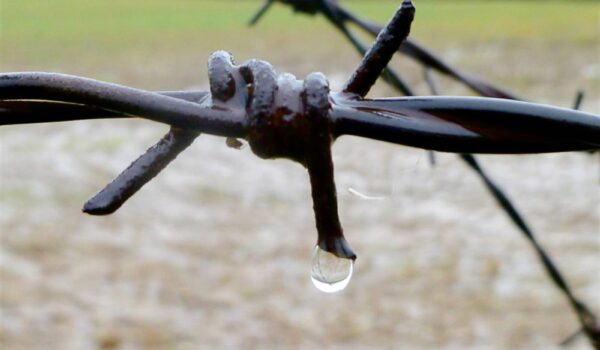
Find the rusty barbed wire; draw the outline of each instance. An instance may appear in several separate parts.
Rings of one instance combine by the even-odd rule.
[[[83,211],[93,215],[105,215],[113,212],[162,170],[201,133],[248,140],[253,152],[261,158],[287,158],[302,164],[309,172],[318,235],[317,246],[337,257],[354,260],[356,256],[344,238],[338,213],[330,145],[341,135],[352,135],[432,150],[459,153],[506,153],[511,154],[589,150],[600,148],[600,117],[584,112],[524,102],[490,98],[460,97],[411,97],[384,99],[369,99],[363,98],[386,67],[393,54],[408,35],[415,11],[411,1],[404,1],[396,14],[379,36],[341,92],[330,92],[327,80],[322,74],[312,73],[303,82],[290,74],[278,74],[268,62],[251,60],[237,66],[228,52],[216,52],[209,59],[210,92],[151,92],[74,76],[45,73],[0,73],[0,125],[52,122],[89,119],[138,117],[170,125],[170,130],[163,138],[84,205]],[[581,314],[595,322],[593,314]]]

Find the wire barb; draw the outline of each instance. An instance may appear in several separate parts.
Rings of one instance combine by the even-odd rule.
[[[404,0],[398,11],[382,31],[378,35],[375,42],[367,52],[358,66],[344,87],[343,92],[347,93],[356,94],[362,97],[366,96],[372,86],[387,66],[393,55],[398,49],[401,44],[409,35],[411,24],[414,18],[415,12],[415,8],[410,0]]]
[[[85,204],[82,211],[92,215],[106,215],[111,214],[121,207],[124,203],[147,183],[157,175],[172,161],[195,140],[199,133],[191,131],[185,131],[180,129],[172,128],[159,142],[150,148],[141,156],[136,160],[114,180]]]

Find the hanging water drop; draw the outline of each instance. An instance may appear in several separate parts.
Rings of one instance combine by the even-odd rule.
[[[312,258],[311,279],[316,288],[325,293],[334,293],[343,290],[348,284],[352,276],[353,271],[354,259],[341,258],[322,249],[317,245],[314,250]]]

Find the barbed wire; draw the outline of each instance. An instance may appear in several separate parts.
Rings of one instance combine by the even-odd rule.
[[[364,97],[375,82],[386,69],[387,64],[409,33],[415,10],[411,1],[404,1],[394,17],[381,32],[341,92],[330,92],[326,77],[319,73],[310,74],[302,81],[287,73],[280,74],[266,61],[252,60],[237,66],[229,53],[218,51],[210,57],[208,67],[210,91],[177,91],[151,92],[70,75],[33,72],[0,74],[0,125],[54,122],[91,119],[139,117],[171,126],[168,133],[84,205],[83,211],[93,215],[104,215],[112,213],[163,169],[202,133],[248,140],[253,152],[261,158],[287,158],[306,166],[310,176],[319,247],[339,257],[354,260],[356,256],[345,239],[338,214],[331,146],[335,139],[343,135],[353,135],[431,150],[458,153],[484,180],[489,188],[514,221],[521,217],[510,202],[486,175],[473,157],[464,153],[490,153],[513,154],[591,150],[600,148],[600,117],[579,111],[525,102],[491,98],[437,96],[370,99]],[[548,256],[539,245],[522,219],[521,230],[526,232],[556,284],[569,296],[587,335],[595,329],[596,319],[584,304],[576,299]],[[473,87],[493,89],[488,85],[472,79]],[[394,77],[392,71],[388,70],[387,77]]]

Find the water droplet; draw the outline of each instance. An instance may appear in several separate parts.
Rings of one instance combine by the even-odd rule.
[[[353,270],[354,260],[345,258],[340,258],[322,249],[316,245],[312,258],[311,279],[316,288],[325,293],[334,293],[343,290],[348,284],[352,276]]]

